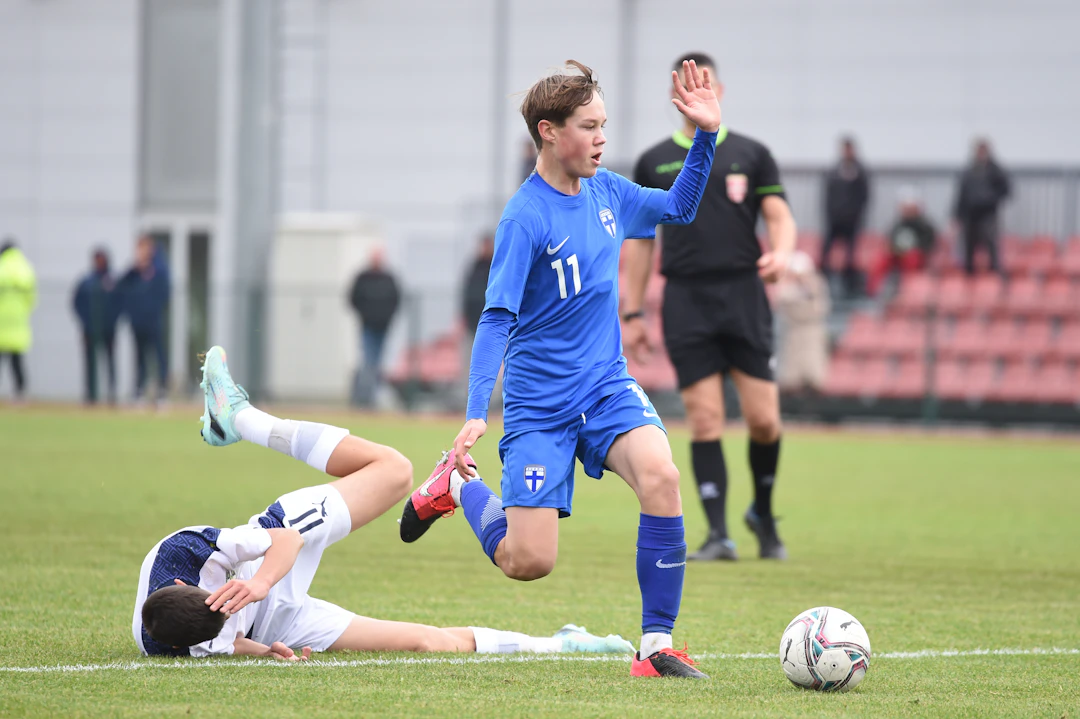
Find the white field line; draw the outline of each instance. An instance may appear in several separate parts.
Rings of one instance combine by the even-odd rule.
[[[377,658],[348,660],[330,658],[310,660],[302,664],[307,666],[341,668],[413,665],[461,665],[495,663],[568,662],[629,662],[629,655],[605,655],[515,654],[460,657],[435,656],[382,659]],[[0,673],[84,673],[115,670],[126,671],[143,670],[198,669],[248,667],[269,668],[283,668],[297,666],[297,662],[284,662],[260,659],[242,661],[214,660],[199,661],[179,660],[165,663],[142,661],[108,663],[20,667],[14,666],[0,667]],[[873,660],[900,660],[981,656],[1054,655],[1080,655],[1080,648],[1000,648],[998,649],[940,650],[927,649],[915,651],[886,652],[873,655]],[[777,653],[702,653],[693,656],[702,660],[779,660]]]

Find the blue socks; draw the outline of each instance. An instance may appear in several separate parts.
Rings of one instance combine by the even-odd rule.
[[[460,493],[460,503],[466,518],[489,558],[495,563],[494,555],[499,543],[507,535],[507,522],[500,498],[481,480],[475,479],[464,483]],[[683,548],[685,556],[685,543]]]
[[[642,634],[656,633],[671,634],[679,611],[684,580],[687,548],[685,541],[683,517],[663,517],[641,514],[637,544],[637,574],[642,597]]]

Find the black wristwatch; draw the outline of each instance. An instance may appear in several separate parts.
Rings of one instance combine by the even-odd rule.
[[[638,318],[643,318],[645,314],[643,310],[636,310],[638,311],[629,312],[622,315],[622,320],[627,321]]]

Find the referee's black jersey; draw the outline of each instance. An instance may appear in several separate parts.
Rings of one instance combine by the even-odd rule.
[[[729,131],[723,125],[719,131],[712,172],[694,221],[688,225],[663,227],[661,271],[668,279],[753,270],[762,252],[755,232],[762,199],[768,195],[784,196],[777,166],[768,149],[762,144],[748,137]],[[646,151],[636,165],[633,179],[638,185],[669,190],[682,167],[692,140],[677,130],[673,136]]]

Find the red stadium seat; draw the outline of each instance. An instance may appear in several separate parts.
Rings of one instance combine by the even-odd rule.
[[[888,319],[882,327],[879,343],[880,352],[890,356],[920,358],[925,354],[927,338],[926,333],[926,322],[920,319],[899,317]]]
[[[825,385],[825,394],[840,396],[876,397],[881,395],[888,382],[890,371],[889,362],[883,358],[874,358],[862,361],[840,356],[831,362]]]
[[[971,284],[970,309],[978,314],[988,314],[996,311],[1002,306],[1003,292],[1003,282],[1001,276],[996,274],[984,274],[975,277]]]
[[[1037,379],[1030,361],[1008,363],[1003,371],[999,381],[991,390],[990,399],[1009,402],[1029,402],[1036,401],[1038,396],[1037,387]]]
[[[1004,304],[1004,312],[1009,315],[1016,316],[1041,316],[1045,314],[1045,306],[1042,296],[1042,287],[1039,280],[1033,277],[1015,277],[1009,284]]]
[[[1080,279],[1080,235],[1070,239],[1063,249],[1063,251],[1057,265],[1057,270],[1066,275],[1074,279]]]
[[[935,392],[944,399],[975,401],[982,400],[990,395],[995,384],[996,370],[994,363],[989,360],[978,360],[967,364],[951,361],[944,361],[938,364],[935,380]]]
[[[893,313],[923,315],[934,300],[936,292],[936,284],[933,277],[925,273],[907,275],[902,278],[898,294],[891,304],[890,309]]]
[[[967,277],[963,275],[957,274],[947,276],[939,283],[937,299],[939,313],[947,315],[962,315],[967,313],[971,306],[971,287]]]
[[[1080,292],[1069,278],[1063,277],[1056,277],[1048,280],[1043,289],[1041,300],[1043,313],[1049,316],[1067,318],[1080,317]]]
[[[996,320],[989,325],[984,337],[983,354],[990,356],[1014,359],[1021,357],[1023,352],[1017,341],[1018,337],[1018,328],[1015,322],[1010,318]]]
[[[1015,342],[1019,349],[1019,355],[1031,359],[1042,359],[1050,353],[1053,330],[1052,324],[1046,320],[1029,320],[1019,328]]]
[[[1050,355],[1052,358],[1075,361],[1080,360],[1080,322],[1072,322],[1063,325],[1055,342],[1053,342],[1050,348]]]
[[[1021,263],[1029,275],[1037,275],[1044,276],[1054,271],[1058,261],[1058,244],[1053,237],[1043,236],[1037,236],[1032,239],[1022,256]]]
[[[950,334],[945,337],[939,336],[937,351],[941,357],[954,359],[968,357],[985,356],[987,352],[985,344],[986,334],[986,327],[981,320],[971,318],[958,321]]]
[[[882,256],[890,252],[888,239],[883,234],[874,232],[866,232],[860,235],[856,248],[856,266],[863,271],[868,271],[880,262]]]
[[[1035,377],[1035,399],[1040,402],[1060,404],[1080,404],[1080,378],[1075,370],[1064,363],[1058,362],[1044,366]]]
[[[883,391],[883,397],[908,399],[921,398],[926,394],[927,384],[927,375],[926,364],[919,359],[909,359],[901,362],[894,377],[889,381]]]
[[[880,354],[883,335],[884,325],[875,316],[864,313],[855,313],[848,324],[847,330],[841,339],[838,351],[844,355],[857,355],[864,356]]]

